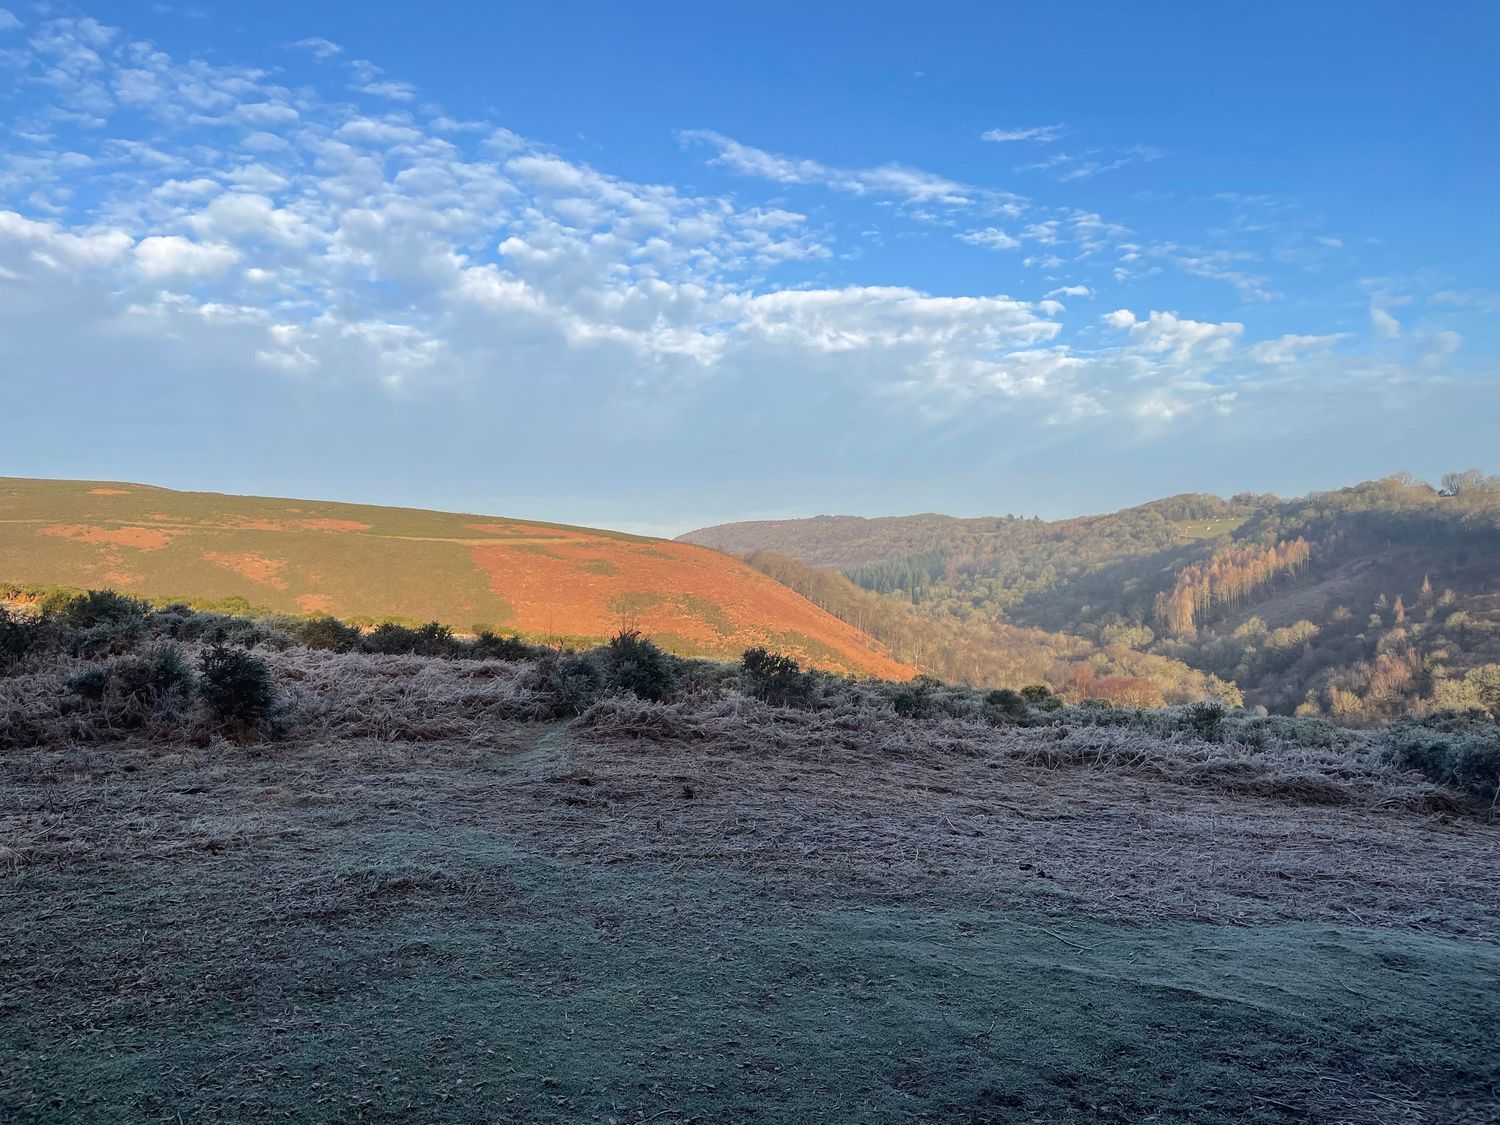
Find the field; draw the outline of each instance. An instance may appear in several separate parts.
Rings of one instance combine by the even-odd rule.
[[[666,648],[686,654],[734,658],[753,645],[771,645],[816,666],[848,673],[903,678],[915,671],[890,658],[873,640],[746,565],[705,548],[614,532],[492,517],[373,506],[180,492],[129,483],[50,481],[0,478],[0,578],[11,582],[113,589],[149,597],[215,601],[239,597],[252,606],[292,614],[326,613],[345,618],[392,618],[417,623],[435,620],[464,631],[477,625],[545,640],[597,643],[628,623],[647,630]]]
[[[190,723],[123,733],[86,714],[59,718],[60,673],[43,669],[0,680],[0,712],[31,719],[34,744],[0,752],[0,1118],[19,1121],[864,1122],[1483,1122],[1499,1117],[1500,832],[1453,792],[1334,749],[1207,743],[1094,726],[1001,727],[954,719],[915,720],[857,705],[788,711],[706,684],[665,703],[607,696],[570,724],[527,721],[523,665],[288,650],[264,653],[286,698],[282,738],[231,742]]]

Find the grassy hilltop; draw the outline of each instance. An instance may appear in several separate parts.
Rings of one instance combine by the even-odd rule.
[[[495,517],[365,505],[185,492],[136,484],[0,478],[0,581],[113,589],[143,596],[208,601],[241,599],[250,606],[294,615],[324,613],[352,620],[438,621],[462,630],[478,625],[543,640],[597,643],[627,624],[649,632],[662,647],[684,654],[737,658],[744,649],[764,644],[830,670],[903,679],[913,670],[888,656],[877,642],[749,566],[708,549],[623,533]]]

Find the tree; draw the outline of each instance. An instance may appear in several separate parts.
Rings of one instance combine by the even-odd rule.
[[[1441,479],[1441,493],[1446,496],[1455,497],[1478,491],[1486,487],[1487,483],[1484,473],[1476,468],[1461,471],[1446,473]]]

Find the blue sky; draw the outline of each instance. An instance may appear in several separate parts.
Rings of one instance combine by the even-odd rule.
[[[670,533],[718,520],[840,513],[1081,514],[1184,490],[1302,492],[1405,469],[1427,477],[1471,465],[1500,470],[1500,201],[1495,136],[1500,9],[1491,4],[999,4],[476,4],[472,3],[24,4],[9,0],[0,18],[0,394],[6,408],[0,473],[140,480],[185,487],[459,508]]]

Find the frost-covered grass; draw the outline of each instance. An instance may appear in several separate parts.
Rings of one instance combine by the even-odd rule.
[[[874,1121],[1445,1121],[1493,1119],[1500,1015],[1500,832],[1465,793],[1396,766],[1375,734],[1201,708],[1135,712],[1033,700],[1022,713],[963,688],[814,678],[770,704],[736,667],[645,656],[554,653],[501,661],[329,651],[254,641],[277,695],[273,719],[254,729],[225,729],[193,693],[80,692],[79,675],[174,643],[190,670],[213,641],[145,632],[112,656],[49,650],[0,680],[0,1119],[34,1121]]]

